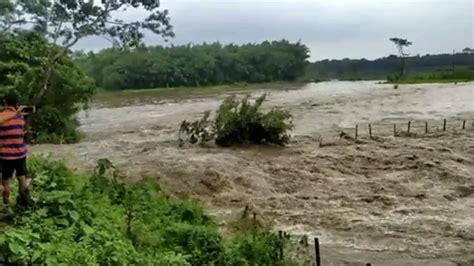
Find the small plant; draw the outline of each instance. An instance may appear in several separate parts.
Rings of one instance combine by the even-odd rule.
[[[214,140],[217,145],[224,146],[229,146],[243,144],[258,144],[267,143],[271,144],[284,145],[288,143],[290,139],[288,132],[293,128],[292,120],[292,116],[287,110],[273,109],[264,114],[260,109],[266,98],[265,94],[256,99],[253,104],[250,100],[250,96],[247,96],[240,100],[233,96],[226,98],[219,108],[213,121],[209,121],[210,112],[206,112],[203,118],[194,122],[183,121],[180,130],[180,146],[186,140],[191,144],[207,142]],[[181,137],[186,135],[185,140]]]

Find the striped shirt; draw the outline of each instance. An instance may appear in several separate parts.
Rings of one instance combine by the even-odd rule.
[[[0,160],[15,160],[24,158],[27,154],[27,147],[25,141],[25,122],[24,117],[20,115],[16,115],[11,119],[0,125]],[[11,116],[16,114],[16,109],[9,107],[0,113],[0,115],[5,116]]]

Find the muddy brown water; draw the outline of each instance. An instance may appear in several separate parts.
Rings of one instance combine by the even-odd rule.
[[[289,109],[294,116],[294,142],[285,148],[267,147],[244,147],[224,149],[211,146],[177,148],[177,127],[182,120],[198,118],[205,110],[215,110],[226,95],[196,99],[186,99],[155,102],[152,96],[134,100],[144,104],[111,108],[96,108],[80,115],[81,129],[87,134],[83,142],[72,145],[40,145],[32,148],[34,153],[50,153],[52,157],[64,159],[69,164],[82,169],[91,169],[97,159],[107,157],[119,167],[124,178],[135,180],[145,177],[156,178],[172,193],[178,196],[195,198],[204,202],[224,227],[241,214],[245,206],[250,206],[260,219],[280,229],[296,234],[309,234],[320,238],[324,265],[365,265],[368,261],[375,265],[474,265],[474,133],[471,125],[474,114],[474,83],[403,85],[396,90],[390,85],[373,82],[328,82],[307,85],[297,90],[264,91],[269,94],[265,108],[280,107]],[[337,136],[342,130],[350,132],[355,124],[377,123],[388,124],[396,123],[403,124],[408,120],[431,121],[430,134],[393,138],[390,129],[374,128],[381,138],[370,140],[361,135],[362,142],[356,146],[351,140],[338,140]],[[337,140],[335,144],[319,148],[318,137]],[[439,132],[439,122],[448,117],[448,132]],[[460,130],[455,118],[468,120],[467,130]],[[251,95],[256,96],[264,92],[256,90]]]

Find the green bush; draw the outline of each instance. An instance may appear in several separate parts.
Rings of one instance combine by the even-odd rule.
[[[240,100],[233,96],[226,98],[219,108],[213,121],[208,119],[210,113],[207,111],[202,119],[191,123],[184,121],[181,126],[180,135],[186,134],[188,141],[193,144],[199,142],[206,142],[211,140],[215,140],[216,145],[227,146],[242,144],[258,144],[267,143],[271,144],[284,145],[288,143],[290,139],[290,135],[288,133],[293,127],[291,114],[286,110],[274,109],[264,114],[260,109],[267,96],[262,94],[253,104],[249,99],[249,95]]]
[[[38,112],[28,117],[28,138],[30,142],[37,143],[47,142],[52,143],[64,143],[77,142],[80,136],[77,130],[79,124],[76,119],[77,113],[88,106],[95,92],[94,81],[88,77],[75,65],[69,53],[60,57],[54,65],[48,85],[44,90],[47,63],[49,53],[56,52],[59,48],[49,43],[46,37],[37,32],[21,31],[16,33],[0,34],[0,95],[11,88],[18,91],[21,96],[20,101],[21,105],[35,105]]]
[[[31,141],[35,143],[52,143],[56,144],[67,143],[73,143],[78,142],[80,138],[80,134],[78,130],[79,123],[75,117],[68,117],[61,114],[59,110],[52,106],[46,106],[38,110],[38,111],[34,116],[34,122],[30,131]]]
[[[289,242],[265,230],[237,233],[234,239],[226,240],[219,234],[217,224],[196,203],[173,199],[163,192],[155,181],[148,180],[132,184],[123,183],[117,180],[113,166],[108,160],[100,160],[96,173],[93,177],[85,177],[71,171],[59,162],[50,161],[42,157],[33,157],[29,162],[32,177],[31,191],[35,204],[29,210],[17,210],[12,220],[2,230],[0,237],[0,265],[169,265],[183,266],[194,265],[289,265],[279,256],[281,248],[287,248]]]

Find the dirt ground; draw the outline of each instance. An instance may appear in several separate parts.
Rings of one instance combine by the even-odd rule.
[[[324,265],[365,265],[368,261],[375,265],[474,265],[474,130],[471,123],[474,116],[474,84],[401,86],[399,90],[373,82],[332,82],[305,86],[299,90],[270,92],[267,107],[285,107],[295,115],[294,141],[286,148],[249,146],[224,149],[210,145],[179,148],[177,144],[177,127],[181,120],[196,118],[206,110],[215,109],[224,96],[113,108],[94,109],[80,117],[87,138],[82,142],[72,145],[42,145],[31,148],[34,153],[50,153],[52,157],[66,160],[69,164],[82,169],[91,169],[98,158],[109,158],[117,165],[125,178],[135,180],[145,177],[157,178],[167,190],[178,196],[198,199],[205,203],[223,226],[240,216],[247,205],[260,219],[284,231],[320,237]],[[400,129],[410,119],[430,122],[429,133],[425,134],[420,123],[412,128],[416,135],[392,137],[392,123],[398,123]],[[341,130],[353,136],[354,124],[361,124],[361,142],[356,145],[352,139],[338,139]],[[365,127],[366,123],[385,124],[375,128],[376,139],[368,140]],[[448,132],[440,132],[440,124],[443,118],[448,118]],[[468,120],[464,131],[454,118]],[[148,103],[151,99],[139,99]],[[324,141],[320,148],[321,136]]]

